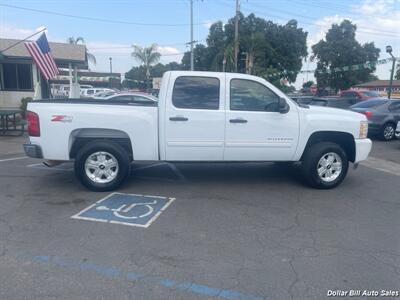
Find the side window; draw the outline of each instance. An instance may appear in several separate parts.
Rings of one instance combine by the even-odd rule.
[[[172,101],[173,105],[177,108],[196,109],[201,109],[218,110],[219,108],[220,84],[219,79],[210,77],[183,76],[176,78],[174,86],[172,96]]]
[[[241,79],[232,79],[230,83],[230,110],[253,111],[260,111],[275,112],[279,111],[279,96],[277,95],[265,86],[258,82],[249,80]]]
[[[396,112],[400,112],[400,102],[396,103],[394,103],[389,106],[389,111]]]

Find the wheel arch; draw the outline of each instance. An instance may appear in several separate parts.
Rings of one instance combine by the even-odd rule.
[[[312,133],[308,140],[300,160],[303,160],[304,155],[311,146],[321,142],[332,142],[337,144],[342,147],[345,152],[347,156],[349,161],[354,162],[356,154],[356,148],[354,138],[352,134],[346,132],[334,131],[319,131]]]
[[[80,128],[72,131],[69,137],[69,155],[70,159],[74,159],[81,148],[89,142],[96,140],[109,140],[114,142],[118,144],[123,147],[125,151],[129,154],[130,159],[133,160],[133,145],[131,140],[129,136],[126,132],[120,130],[101,128]]]

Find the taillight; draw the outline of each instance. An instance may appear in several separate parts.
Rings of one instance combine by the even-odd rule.
[[[29,111],[27,111],[26,117],[27,115],[28,131],[29,136],[38,137],[40,136],[40,126],[39,117],[36,113]]]
[[[370,119],[373,115],[373,113],[369,111],[366,111],[362,113],[368,118],[366,119]]]

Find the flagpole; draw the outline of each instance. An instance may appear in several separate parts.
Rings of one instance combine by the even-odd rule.
[[[46,28],[43,28],[43,29],[19,41],[4,49],[0,50],[0,53],[2,53],[12,48],[21,43],[38,34],[46,30]]]

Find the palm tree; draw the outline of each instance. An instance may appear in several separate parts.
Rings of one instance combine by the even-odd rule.
[[[73,38],[75,37],[70,37],[68,38],[67,39],[67,43],[72,44],[78,44],[80,43],[85,44],[84,38],[82,37]],[[96,64],[96,60],[95,56],[87,51],[87,48],[86,51],[86,55],[88,59],[88,61],[94,64],[94,65]]]
[[[147,80],[149,79],[150,75],[150,67],[155,64],[160,60],[161,54],[157,51],[158,45],[154,43],[148,47],[143,47],[136,45],[132,45],[133,48],[132,57],[136,59],[136,61],[144,67],[146,72],[146,76]]]

